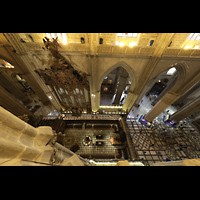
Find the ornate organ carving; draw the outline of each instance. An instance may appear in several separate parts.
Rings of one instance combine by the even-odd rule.
[[[61,104],[66,110],[70,110],[73,114],[77,115],[81,114],[83,110],[90,112],[91,110],[90,92],[89,87],[89,83],[86,76],[87,74],[83,72],[83,73],[74,69],[58,51],[58,47],[61,48],[56,39],[51,42],[46,36],[43,40],[44,44],[46,49],[50,50],[53,57],[53,62],[49,68],[45,68],[45,70],[36,70],[40,77],[42,77],[47,85],[51,86],[51,87],[58,99]]]

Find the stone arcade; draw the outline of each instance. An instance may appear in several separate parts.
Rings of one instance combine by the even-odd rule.
[[[0,102],[0,144],[0,165],[74,165],[92,165],[101,166],[128,165],[132,166],[155,165],[199,165],[200,149],[200,105],[199,97],[200,63],[200,33],[0,33],[0,89],[1,93]],[[138,121],[141,115],[143,120],[150,124],[149,128]],[[171,127],[169,122],[177,124],[176,128]],[[169,123],[164,123],[166,118]]]

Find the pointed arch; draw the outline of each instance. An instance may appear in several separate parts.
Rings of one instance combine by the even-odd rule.
[[[128,64],[123,61],[122,61],[118,63],[109,68],[108,70],[104,72],[100,79],[98,86],[98,90],[100,91],[101,85],[105,77],[111,72],[115,69],[119,67],[121,67],[125,69],[128,73],[131,80],[131,84],[130,91],[134,91],[133,90],[135,87],[135,74],[133,70]]]
[[[152,78],[147,81],[146,85],[150,84],[152,80],[156,79],[159,75],[168,70],[174,67],[176,68],[177,72],[177,77],[176,81],[173,86],[169,91],[175,92],[178,93],[179,89],[182,87],[186,77],[186,71],[188,67],[185,62],[181,62],[170,66],[170,67],[163,69],[160,73],[160,71]]]
[[[177,79],[174,85],[171,89],[170,92],[173,92],[178,94],[179,92],[179,91],[183,85],[184,82],[186,78],[186,69],[187,67],[185,63],[178,63],[173,66],[176,68],[177,72]]]
[[[0,59],[4,60],[10,63],[11,65],[16,66],[17,65],[14,61],[7,57],[1,54],[0,55]]]

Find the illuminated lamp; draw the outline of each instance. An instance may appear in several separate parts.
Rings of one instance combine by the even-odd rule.
[[[131,42],[133,43],[129,43],[130,48],[131,47],[135,46],[136,42]]]
[[[186,45],[184,48],[184,49],[188,49],[191,48],[190,45]]]
[[[123,44],[125,43],[121,42],[120,41],[119,46],[123,47],[125,45]]]
[[[65,39],[64,38],[62,42],[65,46],[67,44],[67,40]]]

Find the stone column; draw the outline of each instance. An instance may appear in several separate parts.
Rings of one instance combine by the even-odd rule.
[[[0,74],[0,85],[12,93],[15,97],[19,99],[25,104],[31,103],[31,100],[17,87],[16,86],[16,85],[12,83],[14,82],[11,82],[7,76],[1,71]]]
[[[168,46],[170,42],[172,37],[173,37],[174,33],[162,33],[158,39],[158,42],[152,55],[144,68],[144,69],[140,77],[139,76],[139,80],[144,80],[142,81],[141,81],[138,87],[133,90],[137,91],[133,93],[137,93],[137,96],[142,92],[148,80],[159,61],[162,55],[162,54]],[[123,109],[130,111],[130,110],[134,104],[137,97],[131,101],[133,102],[125,105],[123,105]],[[125,102],[125,104],[128,98],[128,96]]]
[[[200,111],[200,96],[196,98],[187,104],[185,105],[180,109],[174,113],[170,116],[170,119],[178,123],[178,122],[187,117],[188,117],[193,114],[199,111]]]
[[[117,88],[117,84],[119,80],[121,72],[121,68],[119,66],[116,70],[116,75],[115,79],[113,83],[113,88],[111,93],[112,93],[113,96]]]
[[[91,104],[91,108],[92,112],[97,112],[99,108],[100,104],[100,91],[97,91],[98,87],[96,79],[96,76],[98,73],[97,67],[95,66],[96,60],[96,56],[91,55],[89,56],[88,57],[89,63],[89,67],[91,72],[91,76],[89,76],[87,77],[90,85],[90,94]]]
[[[121,102],[119,102],[123,91],[126,85],[126,81],[128,76],[128,72],[127,74],[126,70],[122,69],[121,72],[120,78],[119,79],[119,83],[117,89],[117,91],[114,102],[112,103],[114,104],[118,104]]]
[[[0,85],[0,92],[1,96],[0,101],[0,105],[1,105],[8,110],[14,114],[14,115],[19,116],[25,114],[29,115],[28,116],[34,117],[36,116],[32,113],[21,103],[8,92],[2,87]]]
[[[134,104],[134,106],[138,107],[140,102],[144,96],[153,86],[157,81],[157,79],[153,80],[152,81],[152,82],[145,86],[141,93],[140,94],[137,98]]]
[[[122,108],[123,110],[127,110],[128,108],[128,112],[129,114],[131,107],[132,109],[133,103],[134,101],[135,103],[135,101],[138,96],[138,94],[134,92],[130,91],[129,92],[126,99],[124,104]]]
[[[15,68],[23,77],[31,88],[34,90],[45,106],[51,104],[51,101],[50,101],[45,93],[38,82],[31,73],[27,66],[28,63],[25,63],[23,59],[22,61],[22,55],[21,57],[17,54],[13,52],[13,48],[8,40],[4,37],[3,33],[0,33],[0,43],[2,43],[1,47],[0,45],[0,49],[1,55],[2,55],[10,59],[5,61],[8,61],[12,63],[10,64],[13,64]],[[14,36],[11,34],[9,34],[10,35]],[[8,34],[7,32],[7,36]],[[9,61],[10,60],[12,61]]]
[[[176,79],[177,76],[174,76],[174,78],[172,78],[169,82],[167,86],[156,99],[157,100],[153,101],[152,105],[155,105],[167,92],[171,90],[172,86],[173,87],[177,80],[177,77]]]
[[[173,92],[167,92],[157,103],[144,117],[144,119],[150,122],[152,122],[154,118],[155,118],[166,109],[172,104],[179,98],[180,98],[181,95],[179,94],[177,94]]]
[[[30,72],[28,73],[21,73],[21,74],[26,81],[38,96],[41,100],[44,105],[50,105],[51,103],[51,102],[41,87]]]
[[[182,102],[183,100],[188,98],[188,96],[189,96],[193,93],[198,91],[200,86],[200,81],[196,84],[190,89],[181,97],[174,103],[175,106]]]
[[[85,131],[85,121],[82,125],[82,131]]]

